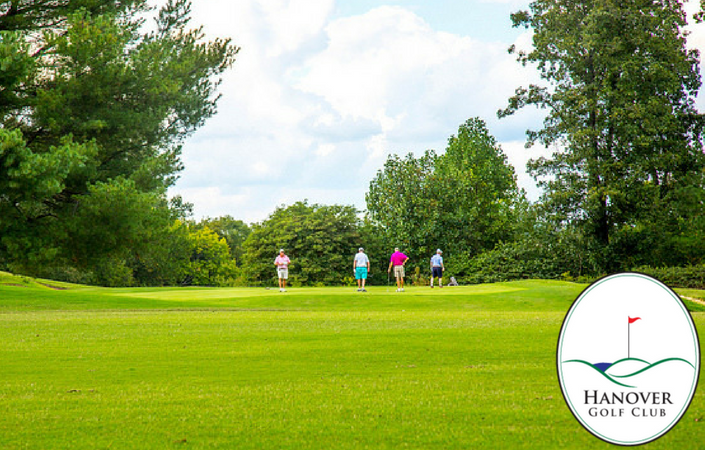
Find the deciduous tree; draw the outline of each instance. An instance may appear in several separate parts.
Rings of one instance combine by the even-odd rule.
[[[356,210],[353,206],[308,204],[306,201],[287,206],[278,207],[264,222],[252,225],[252,231],[246,240],[244,246],[244,270],[250,283],[255,284],[275,285],[276,281],[275,267],[272,262],[282,247],[292,261],[289,271],[292,284],[339,284],[352,275],[352,259],[360,246],[359,221]]]
[[[371,182],[366,198],[369,216],[383,231],[390,247],[399,246],[412,256],[413,266],[417,265],[426,273],[427,261],[437,248],[443,249],[445,257],[465,259],[491,249],[501,240],[512,240],[514,231],[513,220],[515,205],[523,196],[517,189],[515,171],[481,119],[473,118],[460,125],[457,135],[450,136],[445,153],[438,155],[432,150],[417,158],[410,154],[404,159],[392,154]]]
[[[238,266],[242,265],[243,246],[244,242],[251,231],[248,225],[242,221],[234,219],[231,215],[228,215],[215,218],[206,218],[195,224],[195,228],[202,228],[206,227],[213,231],[226,241],[230,250],[231,258],[235,260]]]
[[[702,214],[705,159],[703,155],[703,117],[695,108],[694,99],[700,86],[698,52],[686,48],[685,17],[681,2],[669,0],[652,1],[640,0],[624,2],[609,0],[536,0],[524,11],[511,15],[514,25],[533,29],[533,49],[527,53],[514,49],[521,64],[535,64],[548,86],[531,85],[517,90],[500,116],[508,115],[528,105],[535,105],[548,111],[542,130],[528,132],[528,146],[537,141],[556,150],[550,158],[541,158],[530,163],[530,169],[545,188],[542,203],[552,218],[567,227],[578,227],[586,239],[584,249],[600,258],[603,271],[622,269],[633,256],[634,242],[628,243],[638,234],[647,234],[650,241],[676,243],[668,236],[678,233],[678,224],[688,220],[688,214]]]

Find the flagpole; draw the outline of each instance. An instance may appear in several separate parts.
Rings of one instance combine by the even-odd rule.
[[[628,316],[628,360],[630,357],[630,329],[631,323],[635,322],[637,320],[641,320],[641,318],[639,317],[632,318]]]

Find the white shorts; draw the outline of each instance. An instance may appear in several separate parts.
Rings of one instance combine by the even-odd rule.
[[[288,268],[278,268],[277,270],[279,279],[288,279]]]

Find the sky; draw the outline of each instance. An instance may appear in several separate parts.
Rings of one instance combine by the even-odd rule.
[[[223,75],[217,114],[185,141],[182,158],[185,168],[169,195],[179,195],[194,205],[194,219],[229,215],[246,223],[263,222],[277,207],[298,202],[353,205],[363,212],[368,186],[389,155],[420,154],[430,148],[442,154],[449,139],[468,118],[481,117],[517,172],[518,183],[534,201],[541,193],[525,171],[526,160],[551,153],[547,148],[524,148],[526,129],[540,129],[543,116],[540,110],[527,108],[508,118],[497,119],[496,111],[504,107],[516,88],[540,81],[535,67],[522,67],[507,50],[511,45],[530,50],[531,30],[511,28],[510,13],[529,8],[526,0],[192,0],[192,26],[203,25],[207,38],[229,38],[241,49],[232,68]],[[705,24],[692,27],[689,46],[705,49]],[[700,111],[705,110],[704,94],[697,100]]]

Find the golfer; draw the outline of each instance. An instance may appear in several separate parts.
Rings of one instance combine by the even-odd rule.
[[[388,269],[388,274],[394,267],[394,275],[396,279],[397,287],[397,292],[404,292],[404,276],[405,278],[404,267],[405,263],[409,260],[409,257],[403,253],[399,251],[399,248],[395,248],[395,252],[391,255],[390,262]]]
[[[430,287],[433,288],[434,286],[434,278],[438,277],[438,283],[440,288],[443,288],[442,281],[442,275],[444,270],[445,270],[443,262],[442,253],[441,249],[437,249],[436,254],[432,256],[430,261],[432,274],[430,283]]]
[[[357,292],[367,292],[365,288],[365,284],[368,274],[370,267],[370,262],[362,247],[360,247],[357,254],[355,255],[353,263],[353,267],[358,286]]]
[[[274,263],[277,268],[280,292],[286,292],[286,285],[288,277],[288,266],[290,263],[289,257],[285,254],[284,249],[280,249],[279,254],[275,259]]]

